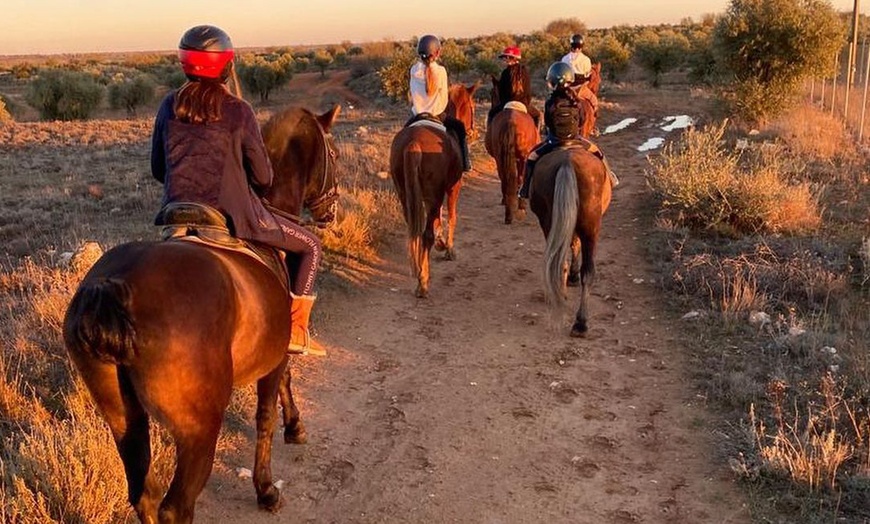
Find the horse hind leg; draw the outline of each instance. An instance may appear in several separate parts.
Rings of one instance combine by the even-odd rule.
[[[158,524],[158,504],[161,492],[151,469],[151,455],[149,425],[149,417],[143,406],[137,397],[127,374],[113,365],[97,361],[89,357],[71,352],[71,356],[94,400],[110,428],[120,457],[124,466],[128,489],[128,499],[142,523],[149,524]]]
[[[446,230],[446,241],[445,260],[456,260],[456,255],[454,246],[455,230],[457,223],[457,207],[459,195],[461,188],[461,182],[457,182],[453,187],[448,190],[447,197],[448,222]]]
[[[276,401],[279,391],[286,377],[288,390],[289,388],[289,373],[285,374],[287,366],[286,356],[281,365],[257,382],[257,411],[256,415],[257,439],[253,479],[259,507],[273,512],[280,508],[281,504],[280,492],[272,482],[271,462],[272,440],[277,415],[276,410]]]
[[[288,444],[303,444],[307,442],[307,432],[301,420],[300,411],[295,403],[292,392],[292,385],[291,368],[289,363],[285,369],[279,388],[279,393],[283,417],[284,437],[284,442]]]
[[[427,298],[429,294],[430,270],[430,254],[436,238],[435,232],[436,222],[440,220],[440,202],[438,205],[429,210],[426,225],[420,242],[417,247],[420,251],[416,255],[418,264],[417,268],[418,286],[415,293],[418,298]]]
[[[190,524],[193,520],[196,500],[203,489],[211,473],[219,433],[224,412],[229,402],[231,391],[231,384],[228,380],[225,387],[215,388],[215,383],[207,384],[198,381],[186,384],[183,389],[175,392],[177,398],[198,398],[198,403],[180,403],[164,408],[161,417],[174,440],[176,448],[176,468],[168,490],[160,506],[159,513],[159,523],[164,524]],[[218,378],[211,378],[217,383]]]
[[[581,285],[580,268],[580,254],[581,244],[579,238],[575,235],[572,240],[571,245],[571,261],[567,277],[567,287],[577,287]]]
[[[595,277],[595,271],[594,258],[596,239],[588,238],[581,239],[582,249],[582,264],[580,272],[581,282],[580,304],[576,313],[574,322],[571,332],[572,337],[584,337],[588,331],[588,300]]]

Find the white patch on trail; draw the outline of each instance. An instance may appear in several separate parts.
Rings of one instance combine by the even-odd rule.
[[[649,139],[636,149],[639,151],[647,151],[659,148],[664,142],[664,138],[658,137],[654,137]]]
[[[669,132],[678,129],[684,129],[694,124],[693,119],[687,115],[679,115],[675,116],[664,117],[663,124],[670,122],[670,124],[662,125],[661,130]]]
[[[626,128],[633,123],[637,122],[637,118],[626,118],[621,121],[615,124],[611,125],[606,128],[602,134],[608,134],[616,132]]]

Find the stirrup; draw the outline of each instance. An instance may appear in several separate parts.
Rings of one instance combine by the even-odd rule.
[[[294,344],[292,341],[288,344],[287,353],[292,355],[313,356],[326,356],[327,354],[326,349],[322,347],[317,347],[313,346],[309,331],[306,328],[305,333],[305,341],[304,345]]]

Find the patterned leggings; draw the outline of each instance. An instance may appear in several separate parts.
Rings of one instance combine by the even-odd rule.
[[[280,246],[275,246],[297,256],[288,257],[287,261],[291,277],[291,291],[296,295],[311,295],[313,291],[315,280],[322,255],[322,248],[320,239],[312,232],[303,226],[294,223],[281,217],[276,216],[284,236],[284,243]]]

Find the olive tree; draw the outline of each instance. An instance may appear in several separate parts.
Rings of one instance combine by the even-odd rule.
[[[752,122],[761,123],[778,114],[792,102],[802,79],[809,75],[832,72],[835,56],[844,42],[845,27],[827,0],[731,0],[729,7],[715,25],[713,43],[717,61],[724,71],[730,86],[722,91],[725,99],[736,114]]]
[[[246,90],[259,96],[260,101],[267,101],[272,91],[288,83],[293,76],[294,62],[292,55],[288,53],[246,56],[241,59],[237,68],[240,81]]]

